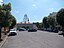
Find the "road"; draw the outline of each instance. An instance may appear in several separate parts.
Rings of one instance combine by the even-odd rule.
[[[16,36],[12,36],[8,38],[4,45],[3,44],[2,48],[64,48],[64,37],[61,36],[56,33],[51,33],[44,31],[31,32],[23,31],[20,32],[18,31]]]

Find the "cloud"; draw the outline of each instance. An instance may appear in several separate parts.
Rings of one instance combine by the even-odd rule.
[[[49,12],[53,12],[54,10],[54,8],[49,8]]]
[[[43,21],[41,20],[37,20],[35,21],[35,20],[31,22],[37,22],[41,23]]]
[[[14,11],[15,13],[19,13],[19,11],[15,10]]]
[[[36,5],[34,4],[31,6],[36,7]]]
[[[0,2],[3,2],[3,0],[0,0]]]
[[[36,4],[32,4],[32,7],[37,8],[37,5]]]
[[[1,2],[0,5],[2,4]]]
[[[42,20],[38,21],[41,22],[42,22]]]
[[[2,5],[3,1],[4,0],[0,0],[0,5]]]
[[[53,8],[49,9],[52,11],[55,9]]]

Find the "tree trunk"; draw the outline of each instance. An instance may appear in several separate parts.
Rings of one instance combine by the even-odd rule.
[[[9,28],[7,33],[11,32],[10,31],[10,26]]]
[[[0,43],[2,41],[1,36],[1,28],[3,27],[0,27]]]
[[[0,28],[0,40],[1,38],[1,26]]]
[[[4,35],[7,35],[6,28],[5,26],[4,29]]]

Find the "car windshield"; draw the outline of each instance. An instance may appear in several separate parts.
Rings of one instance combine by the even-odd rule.
[[[10,29],[10,31],[15,31],[15,29]]]

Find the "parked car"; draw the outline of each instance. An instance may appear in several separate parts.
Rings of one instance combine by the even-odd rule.
[[[63,31],[59,31],[58,33],[59,35],[63,35]]]
[[[24,28],[19,28],[19,31],[26,31],[26,29]]]
[[[17,35],[17,33],[16,29],[10,29],[10,32],[8,36],[13,36]]]
[[[58,33],[58,30],[56,29],[52,29],[47,31],[51,32]]]
[[[53,30],[54,33],[58,33],[58,30],[56,29]]]
[[[63,31],[59,31],[58,34],[59,35],[63,35],[64,38],[64,32]]]
[[[44,31],[44,29],[42,27],[40,30]]]
[[[36,29],[31,28],[27,30],[29,31],[27,32],[36,32],[38,30]]]

